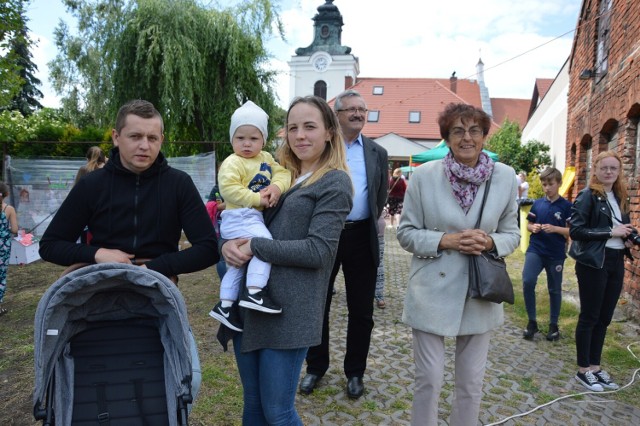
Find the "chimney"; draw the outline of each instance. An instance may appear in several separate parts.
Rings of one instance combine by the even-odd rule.
[[[345,90],[353,86],[354,83],[353,78],[354,77],[349,76],[345,76]]]
[[[450,89],[453,93],[457,93],[457,77],[455,76],[456,72],[454,71],[451,76],[450,79]]]

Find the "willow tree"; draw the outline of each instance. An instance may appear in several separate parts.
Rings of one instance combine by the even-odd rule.
[[[54,62],[62,88],[75,90],[75,105],[84,105],[84,110],[102,126],[105,118],[111,122],[118,107],[130,99],[143,98],[153,102],[163,114],[167,133],[172,139],[211,141],[228,141],[228,127],[231,114],[244,100],[251,99],[262,106],[272,116],[278,116],[273,89],[275,73],[268,69],[269,56],[265,46],[265,38],[283,32],[274,4],[268,0],[244,1],[237,7],[221,10],[209,9],[192,0],[130,0],[75,1],[65,0],[71,12],[80,19],[77,36],[61,27],[58,42],[61,54]],[[70,58],[75,69],[68,73],[65,69]],[[222,145],[223,150],[230,147]]]

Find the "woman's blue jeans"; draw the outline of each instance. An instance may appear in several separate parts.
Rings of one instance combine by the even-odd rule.
[[[248,426],[273,425],[303,425],[301,420],[295,408],[295,398],[301,370],[308,348],[302,348],[287,350],[263,349],[245,353],[241,353],[242,334],[237,334],[233,340],[233,345],[244,393],[243,424]]]

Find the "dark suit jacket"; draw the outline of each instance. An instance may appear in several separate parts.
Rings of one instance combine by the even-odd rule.
[[[376,265],[379,265],[380,260],[379,256],[378,229],[377,220],[380,216],[386,203],[388,190],[388,155],[386,150],[372,140],[362,135],[368,190],[368,199],[370,214],[370,248]]]

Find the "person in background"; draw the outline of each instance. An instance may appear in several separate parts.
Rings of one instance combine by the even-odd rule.
[[[385,241],[384,237],[386,221],[383,214],[378,218],[378,232],[379,250],[380,262],[377,270],[377,274],[375,292],[375,300],[376,304],[379,309],[386,309],[386,303],[384,297],[385,276],[384,257]]]
[[[518,198],[521,200],[527,199],[528,197],[529,184],[526,179],[527,179],[527,174],[523,171],[522,170],[519,174],[520,182],[518,190]]]
[[[630,224],[628,190],[622,171],[622,162],[620,156],[614,151],[606,151],[596,155],[588,187],[582,190],[575,199],[570,220],[570,235],[572,242],[568,254],[576,260],[575,267],[579,290],[580,312],[575,334],[578,371],[575,376],[577,381],[591,391],[600,391],[619,388],[607,372],[601,368],[601,358],[607,329],[611,321],[622,289],[624,276],[624,255],[631,257],[629,250],[632,244],[628,237],[636,238],[638,234]]]
[[[8,312],[3,306],[3,302],[7,284],[7,275],[10,258],[12,239],[13,235],[17,234],[18,228],[17,214],[14,208],[6,203],[6,199],[9,195],[9,186],[3,182],[0,182],[0,200],[1,204],[0,217],[0,317]]]
[[[164,138],[163,118],[150,101],[132,100],[119,109],[112,135],[113,149],[105,166],[86,175],[73,187],[48,226],[40,240],[39,255],[46,261],[70,267],[67,271],[89,264],[100,263],[119,263],[132,264],[161,273],[177,284],[179,275],[204,269],[216,263],[219,257],[215,232],[199,193],[189,175],[168,165],[166,158],[160,151]],[[201,382],[200,364],[195,341],[190,333],[192,364],[192,394],[195,400]],[[78,237],[87,225],[93,236],[89,244],[77,244]],[[178,250],[183,231],[191,246],[183,250]]]
[[[292,173],[293,183],[291,189],[281,196],[278,206],[265,210],[265,221],[274,239],[259,238],[232,240],[222,244],[222,252],[228,264],[237,268],[245,263],[252,255],[272,264],[268,285],[274,297],[282,303],[282,314],[273,315],[254,310],[242,309],[244,324],[242,334],[221,326],[217,337],[225,346],[230,333],[234,335],[233,346],[244,392],[243,425],[303,425],[295,407],[296,386],[307,349],[321,342],[323,310],[339,239],[346,217],[352,206],[353,189],[348,173],[344,148],[337,120],[326,101],[319,97],[309,96],[294,99],[286,115],[285,128],[286,140],[279,150],[277,160]]]
[[[545,196],[535,201],[527,217],[527,228],[531,234],[522,274],[524,300],[528,316],[528,323],[523,335],[524,339],[533,340],[535,334],[539,331],[537,322],[535,289],[538,277],[542,270],[546,271],[547,281],[550,303],[550,316],[549,327],[546,339],[550,341],[554,341],[560,338],[558,323],[561,308],[563,268],[566,254],[567,239],[569,235],[568,221],[571,214],[571,203],[559,195],[559,189],[562,183],[562,173],[555,168],[551,167],[544,170],[539,177]]]
[[[104,166],[106,162],[106,157],[104,153],[100,148],[96,146],[91,146],[87,151],[86,155],[87,163],[79,168],[75,178],[74,185],[84,176],[90,172],[95,170]]]
[[[396,168],[393,172],[392,176],[389,180],[388,209],[390,217],[390,227],[394,228],[398,227],[395,223],[396,219],[402,214],[403,202],[407,186],[401,170],[400,168]]]
[[[367,360],[374,323],[373,316],[377,269],[380,264],[377,220],[381,215],[386,202],[388,186],[388,156],[386,150],[362,134],[367,112],[365,101],[357,91],[348,90],[335,97],[334,109],[339,122],[347,154],[347,161],[354,189],[353,207],[347,218],[342,231],[326,297],[321,345],[310,348],[306,359],[307,365],[306,374],[300,382],[300,393],[310,394],[329,367],[329,314],[336,277],[341,267],[344,276],[348,313],[346,352],[343,367],[347,380],[347,397],[354,399],[360,398],[364,392],[363,376],[366,370]]]
[[[227,157],[220,166],[218,177],[221,191],[226,201],[226,207],[221,216],[221,236],[224,240],[253,237],[270,238],[270,234],[264,223],[263,209],[275,206],[281,196],[291,185],[291,173],[275,161],[271,154],[262,150],[267,139],[268,114],[252,101],[247,101],[232,114],[230,128],[230,139],[234,153]],[[209,315],[234,330],[242,332],[237,305],[271,314],[279,314],[282,310],[279,304],[273,300],[269,294],[267,286],[271,265],[258,258],[254,258],[249,262],[246,272],[246,286],[249,293],[242,293],[238,302],[241,283],[245,277],[245,270],[229,267],[221,281],[220,290],[220,300],[211,310]]]
[[[405,300],[402,320],[413,329],[413,345],[415,365],[415,387],[411,417],[411,425],[434,426],[438,424],[440,395],[444,377],[445,355],[445,337],[455,337],[455,391],[451,408],[450,425],[476,425],[478,421],[485,369],[492,331],[504,322],[503,305],[468,297],[469,279],[468,268],[470,256],[486,252],[503,257],[512,253],[519,245],[520,235],[515,218],[517,212],[515,171],[502,163],[495,163],[482,151],[491,125],[491,118],[480,108],[460,103],[447,105],[438,118],[440,133],[450,150],[444,159],[427,163],[417,168],[411,178],[404,201],[404,207],[397,234],[400,245],[413,254]],[[474,229],[483,201],[485,187],[490,179],[491,183],[479,228]]]
[[[92,146],[87,151],[86,155],[87,163],[79,168],[75,178],[74,185],[84,176],[89,173],[104,166],[106,162],[106,156],[100,148],[96,146]],[[80,237],[81,243],[86,244],[90,241],[91,235],[88,227],[85,227]]]

